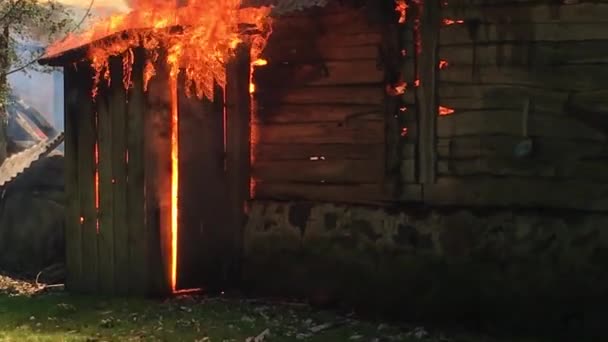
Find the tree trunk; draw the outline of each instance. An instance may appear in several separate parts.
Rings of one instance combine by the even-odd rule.
[[[5,25],[0,36],[0,165],[3,163],[7,156],[7,149],[8,141],[7,132],[8,114],[6,110],[6,103],[9,90],[7,76],[6,74],[10,66],[9,55],[10,51],[9,50],[10,46],[9,41],[9,27]]]

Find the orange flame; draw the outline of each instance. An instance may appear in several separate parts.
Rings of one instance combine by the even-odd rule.
[[[456,20],[448,18],[444,18],[442,22],[443,24],[447,26],[457,24],[463,24],[464,22],[464,20],[458,19],[460,20]]]
[[[155,75],[154,62],[158,57],[157,50],[161,46],[171,51],[178,44],[181,51],[175,63],[185,71],[186,80],[185,89],[195,89],[197,98],[206,97],[212,100],[214,83],[224,87],[226,82],[225,67],[226,61],[234,55],[234,50],[240,41],[249,40],[257,57],[264,47],[270,30],[269,7],[240,9],[242,0],[190,0],[180,7],[174,1],[140,0],[135,2],[131,12],[124,14],[118,14],[97,22],[86,32],[76,35],[72,35],[61,41],[54,44],[47,49],[47,58],[92,42],[86,48],[95,70],[93,96],[97,95],[97,85],[102,78],[109,81],[108,57],[127,54],[122,60],[125,68],[123,83],[129,88],[133,61],[131,49],[138,46],[143,46],[149,55],[144,74],[144,88],[147,89],[147,82]],[[125,33],[118,39],[100,39],[121,32]],[[247,32],[242,28],[247,27]]]
[[[408,5],[407,5],[405,0],[395,0],[395,10],[399,14],[399,18],[398,22],[403,25],[406,21],[407,11]]]
[[[439,106],[439,115],[442,116],[450,115],[454,113],[455,111],[454,109],[442,106]]]
[[[177,91],[177,75],[172,74],[170,80],[171,104],[171,189],[171,273],[171,288],[175,293],[177,285],[177,271],[178,231],[178,198],[179,176],[178,133],[178,114]]]

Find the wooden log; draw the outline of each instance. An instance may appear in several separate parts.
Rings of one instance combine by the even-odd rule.
[[[424,184],[434,183],[436,174],[436,140],[438,108],[438,99],[437,86],[439,63],[438,51],[441,4],[437,1],[432,1],[424,4],[421,19],[421,25],[420,30],[422,49],[419,59],[418,68],[418,73],[420,80],[420,85],[417,89],[418,101],[419,127],[419,149],[418,153],[419,161],[419,181]]]
[[[482,135],[480,136],[470,136],[462,137],[440,138],[438,142],[438,157],[444,159],[467,159],[490,158],[498,158],[509,159],[515,156],[514,151],[518,143],[522,141],[522,136],[504,135]],[[534,145],[532,159],[547,162],[558,162],[562,164],[572,163],[579,160],[586,159],[601,159],[608,158],[608,147],[601,141],[567,140],[557,137],[535,137],[533,141]]]
[[[345,185],[341,184],[301,183],[276,183],[258,182],[256,186],[256,199],[263,200],[303,200],[332,201],[345,203],[378,204],[390,200],[391,196],[387,196],[383,188],[382,184],[361,184]]]
[[[371,120],[383,120],[383,115],[381,105],[351,105],[345,104],[343,105],[286,105],[270,106],[259,109],[258,114],[255,119],[257,123],[301,123],[324,122],[347,123],[352,121]]]
[[[112,99],[112,94],[107,86],[107,80],[101,80],[99,87],[99,92],[95,100],[98,126],[98,140],[99,161],[98,165],[99,187],[99,197],[100,201],[99,212],[99,272],[100,276],[99,280],[101,293],[108,295],[115,295],[116,286],[115,276],[121,276],[115,269],[115,252],[113,192],[113,184],[112,186],[113,172],[112,164],[113,162],[113,137],[112,130],[113,120],[112,109],[108,107]]]
[[[447,85],[457,86],[463,84],[500,85],[510,85],[536,87],[551,90],[577,91],[594,90],[602,87],[608,77],[608,67],[601,65],[570,65],[528,68],[505,66],[500,67],[492,66],[453,66],[441,71],[439,77],[442,82]]]
[[[312,30],[324,32],[347,33],[360,32],[364,32],[377,29],[370,21],[366,10],[354,8],[350,8],[342,6],[338,11],[330,12],[325,8],[320,11],[312,10],[308,10],[297,13],[280,16],[273,21],[273,31],[282,32],[309,32]]]
[[[442,11],[443,17],[463,19],[467,20],[476,19],[480,20],[484,22],[501,24],[506,23],[512,24],[517,23],[552,23],[556,22],[565,23],[591,23],[608,22],[608,3],[577,3],[571,4],[549,3],[531,3],[527,5],[508,3],[493,5],[478,5],[458,3],[449,3]]]
[[[496,111],[481,111],[459,112],[453,115],[443,116],[439,118],[437,128],[437,136],[443,138],[448,137],[472,135],[491,135],[495,134],[510,135],[518,135],[523,134],[522,129],[522,113],[520,112],[498,110]],[[534,113],[529,117],[528,132],[530,136],[548,137],[570,139],[576,139],[594,141],[606,141],[606,134],[597,129],[589,127],[571,118]]]
[[[96,138],[95,115],[91,96],[92,90],[92,67],[85,63],[80,63],[77,79],[75,86],[82,89],[78,92],[77,106],[79,110],[78,145],[78,171],[79,175],[78,180],[80,209],[82,237],[82,277],[83,281],[81,291],[88,293],[97,293],[99,282],[98,246],[97,219],[97,211],[95,207],[95,187],[94,183],[95,167],[95,146]]]
[[[565,181],[560,179],[552,180],[541,179],[478,177],[468,179],[455,177],[439,177],[436,184],[425,186],[424,201],[430,205],[447,205],[487,207],[536,208],[574,209],[588,211],[608,211],[608,200],[606,196],[608,186],[585,181]]]
[[[438,161],[438,173],[442,176],[466,176],[466,177],[487,175],[494,176],[536,177],[547,177],[549,178],[558,176],[558,166],[538,159],[521,159],[513,157],[509,159],[491,157],[489,158],[480,158],[453,160],[455,159],[444,159]]]
[[[440,105],[455,109],[457,112],[473,110],[522,110],[524,101],[531,100],[531,110],[535,112],[564,113],[565,108],[569,97],[569,92],[522,86],[504,85],[474,85],[452,84],[441,82],[438,88]]]
[[[329,160],[290,161],[257,161],[253,166],[252,172],[254,177],[259,180],[269,182],[317,182],[321,183],[325,182],[332,183],[378,183],[383,180],[384,166],[381,160]]]
[[[567,164],[562,164],[558,170],[560,176],[567,179],[573,179],[588,182],[606,184],[608,183],[608,167],[605,159],[601,160],[585,160]]]
[[[510,65],[519,66],[550,66],[559,65],[608,63],[608,41],[595,40],[593,41],[570,41],[548,42],[543,41],[533,42],[512,42],[508,43],[500,42],[485,44],[473,44],[442,46],[439,53],[440,57],[449,62],[448,70],[454,66],[466,65],[487,66],[506,66]]]
[[[492,42],[518,42],[551,41],[598,40],[604,40],[608,39],[608,32],[605,28],[606,24],[602,23],[565,23],[529,24],[488,24],[480,23],[478,25],[468,24],[443,26],[440,33],[440,46],[446,46],[464,44],[480,44]]]
[[[285,62],[292,63],[314,62],[325,61],[345,61],[374,59],[378,58],[378,45],[373,43],[365,45],[352,45],[344,46],[332,44],[318,44],[311,42],[310,38],[292,37],[291,39],[287,39],[270,44],[264,50],[261,57],[273,63],[281,63]]]
[[[115,286],[115,292],[123,295],[128,294],[130,273],[129,268],[129,250],[131,246],[129,242],[129,234],[127,198],[127,175],[126,155],[128,146],[127,139],[127,97],[123,82],[123,63],[122,58],[116,57],[111,59],[110,64],[111,69],[110,108],[112,127],[111,135],[112,139],[112,176],[110,183],[113,201],[113,222]]]
[[[282,143],[285,144],[305,144],[309,143],[320,144],[381,143],[384,141],[384,126],[382,122],[369,121],[369,122],[348,125],[331,123],[321,123],[301,124],[273,125],[255,126],[259,133],[259,143],[264,144]]]
[[[256,161],[284,161],[291,160],[296,161],[298,160],[303,161],[323,158],[327,160],[336,159],[361,160],[369,160],[374,159],[381,155],[385,145],[376,143],[378,144],[258,144],[256,150]]]
[[[369,84],[376,85],[381,84],[384,78],[384,73],[379,67],[376,59],[370,59],[366,60],[328,61],[305,63],[275,63],[271,61],[267,66],[256,68],[254,75],[254,81],[257,87],[278,87],[282,86],[289,87],[320,85],[362,85]]]
[[[355,86],[325,87],[320,86],[316,87],[286,88],[261,88],[255,93],[261,109],[281,103],[284,104],[339,104],[362,105],[378,105],[382,103],[384,99],[384,89],[380,86]]]
[[[66,273],[66,288],[71,291],[76,292],[82,291],[83,264],[82,235],[80,220],[80,216],[79,169],[78,165],[79,149],[79,133],[80,108],[78,102],[81,96],[86,96],[79,83],[79,78],[78,69],[74,66],[66,66],[64,69],[64,90],[65,96],[64,127],[66,133],[64,142],[65,164],[66,222],[65,227]]]
[[[129,294],[144,295],[160,292],[153,288],[155,283],[153,274],[157,274],[158,265],[154,263],[152,248],[157,247],[149,243],[152,239],[151,232],[146,226],[154,223],[145,221],[146,212],[144,210],[147,200],[144,194],[146,173],[144,169],[147,164],[144,152],[144,122],[145,104],[143,80],[144,61],[145,55],[143,49],[136,49],[134,53],[134,60],[132,72],[132,87],[128,90],[127,119],[127,181],[128,240],[129,244]]]

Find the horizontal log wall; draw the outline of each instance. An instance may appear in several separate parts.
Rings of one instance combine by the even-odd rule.
[[[440,70],[438,88],[440,105],[454,109],[454,114],[439,117],[437,125],[438,182],[425,191],[425,200],[432,203],[459,204],[545,206],[597,210],[608,210],[608,204],[605,192],[608,188],[606,141],[608,129],[607,113],[608,107],[606,79],[608,75],[608,3],[579,1],[566,4],[547,1],[495,1],[490,5],[485,1],[451,0],[442,8],[442,17],[465,23],[448,25],[445,20],[440,30],[439,57],[449,63],[447,68]],[[533,139],[532,155],[519,158],[517,145],[528,138]]]
[[[254,77],[257,112],[253,119],[254,140],[252,173],[255,181],[255,199],[290,199],[294,198],[348,202],[378,202],[386,199],[387,193],[383,186],[385,171],[385,115],[383,82],[385,74],[381,64],[379,52],[383,37],[381,32],[369,24],[363,11],[338,6],[339,8],[315,9],[276,19],[270,40],[262,57],[268,61],[268,65],[255,68]]]

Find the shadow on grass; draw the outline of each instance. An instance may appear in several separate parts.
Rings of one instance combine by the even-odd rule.
[[[311,341],[315,342],[352,341],[402,341],[406,342],[415,341],[488,342],[497,340],[483,337],[450,337],[438,333],[417,337],[413,332],[424,335],[423,330],[355,320],[337,316],[331,313],[316,311],[304,306],[257,304],[240,300],[209,299],[196,297],[185,297],[162,301],[139,299],[124,299],[75,296],[62,293],[33,296],[0,296],[0,341],[195,341],[246,341],[248,337],[255,337],[268,330],[268,335],[260,341]],[[517,342],[538,342],[532,340]]]

